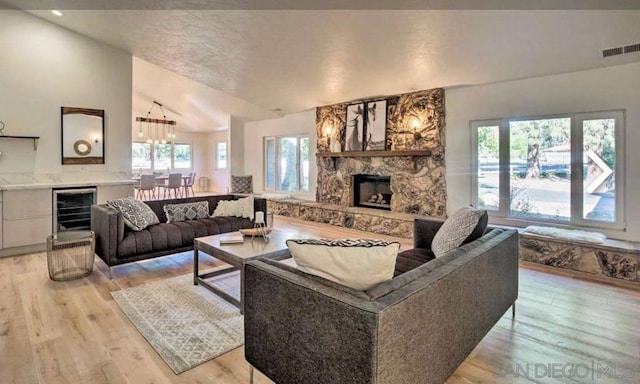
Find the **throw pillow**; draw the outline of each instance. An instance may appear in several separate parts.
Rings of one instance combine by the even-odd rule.
[[[302,239],[300,240],[287,240],[287,246],[300,271],[321,277],[352,288],[364,291],[382,282],[389,280],[393,277],[396,259],[400,245],[398,242],[389,242],[381,240],[359,239],[344,239],[338,240],[316,239]]]
[[[247,218],[253,220],[254,216],[254,199],[252,195],[248,197],[235,200],[220,200],[217,205],[211,217],[233,216]]]
[[[253,193],[252,182],[252,176],[235,176],[231,175],[231,193]]]
[[[157,224],[160,222],[157,216],[149,206],[143,202],[130,197],[117,199],[107,201],[107,205],[120,212],[124,219],[125,224],[134,231],[138,231],[142,230],[150,225]]]
[[[476,239],[482,236],[486,229],[488,221],[488,216],[485,210],[476,209],[472,207],[464,207],[448,218],[434,236],[431,247],[435,257],[439,257],[451,250]]]
[[[200,219],[209,217],[209,208],[208,201],[199,201],[197,202],[179,204],[165,204],[163,207],[164,212],[167,219],[167,223],[189,220]]]

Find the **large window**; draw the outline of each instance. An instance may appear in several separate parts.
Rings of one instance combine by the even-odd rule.
[[[217,142],[216,145],[216,169],[226,169],[227,167],[227,143],[226,141],[224,142]]]
[[[574,114],[549,117],[479,121],[472,122],[474,159],[473,169],[477,170],[473,179],[474,199],[479,207],[489,210],[492,216],[528,221],[538,221],[607,228],[624,228],[622,185],[623,179],[622,158],[623,111],[606,112]]]
[[[264,141],[264,154],[265,190],[290,191],[309,191],[309,140],[308,136],[284,136],[282,137],[266,137]]]
[[[192,145],[189,143],[180,143],[154,144],[143,142],[132,142],[132,170],[136,172],[152,170],[156,172],[164,172],[170,170],[188,170],[192,169]]]

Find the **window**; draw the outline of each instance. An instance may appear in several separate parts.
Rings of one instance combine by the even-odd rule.
[[[144,142],[132,142],[132,169],[151,169],[151,144]]]
[[[216,145],[216,168],[219,169],[226,169],[227,167],[227,142],[217,142]]]
[[[265,186],[265,190],[272,190],[293,192],[296,191],[309,191],[309,140],[308,136],[285,136],[283,137],[266,137],[264,141]]]
[[[623,125],[624,117],[622,111],[572,114],[549,117],[484,121],[475,121],[471,123],[474,144],[473,169],[477,171],[472,179],[474,199],[479,207],[487,209],[491,216],[535,222],[548,222],[607,228],[624,228],[622,188],[622,164],[623,154],[619,144],[623,137]]]
[[[185,143],[174,143],[173,169],[192,169],[192,148],[191,144]]]
[[[154,144],[143,142],[132,142],[132,168],[135,172],[139,172],[143,170],[152,170],[156,172],[163,172],[174,169],[192,169],[192,145],[189,143],[180,143]]]

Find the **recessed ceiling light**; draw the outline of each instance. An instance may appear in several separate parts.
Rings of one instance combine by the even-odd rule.
[[[53,10],[50,12],[57,16],[63,16],[63,13],[61,11],[57,10]]]

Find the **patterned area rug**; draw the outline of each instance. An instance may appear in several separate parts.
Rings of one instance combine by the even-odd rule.
[[[177,375],[183,372],[240,346],[244,344],[243,317],[237,308],[203,287],[193,285],[193,275],[185,275],[110,293],[127,316],[156,351]],[[238,272],[230,275],[219,277],[212,281],[217,286],[239,298],[239,279]]]

